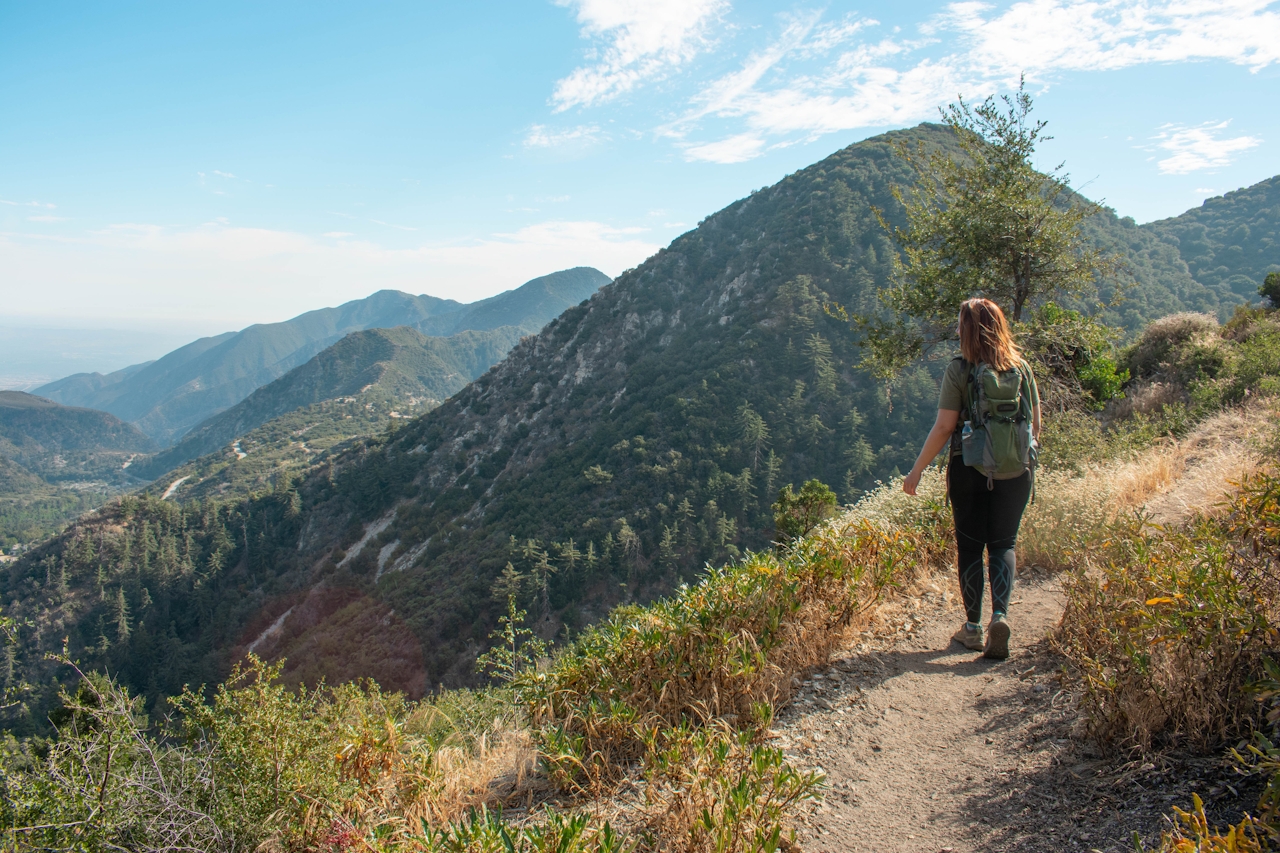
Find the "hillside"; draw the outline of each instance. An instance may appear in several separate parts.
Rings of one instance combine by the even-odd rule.
[[[351,398],[348,402],[379,409],[377,417],[352,420],[349,412],[335,415],[345,423],[335,425],[344,438],[375,433],[388,421],[393,410],[402,415],[421,414],[451,396],[504,356],[521,337],[520,329],[508,326],[486,331],[466,331],[447,337],[427,337],[411,328],[377,329],[353,332],[282,377],[258,389],[236,405],[196,426],[177,445],[136,464],[138,476],[148,479],[159,477],[193,459],[225,449],[232,441],[288,413],[339,398]],[[314,428],[318,409],[297,429]]]
[[[65,406],[27,393],[0,390],[0,548],[34,541],[49,535],[79,514],[103,503],[111,496],[140,483],[129,471],[129,464],[137,457],[155,448],[150,439],[132,426],[105,412]]]
[[[1255,449],[1272,434],[1275,399],[1252,401],[1205,419],[1185,438],[1121,450],[1148,430],[1141,420],[1119,425],[1103,466],[1042,472],[1041,495],[1024,518],[1010,657],[993,661],[950,642],[959,613],[942,472],[931,469],[915,499],[888,482],[795,544],[709,570],[698,581],[651,605],[622,607],[544,660],[536,644],[512,640],[512,662],[498,690],[439,690],[417,702],[388,694],[366,675],[386,663],[412,665],[413,636],[402,630],[377,661],[358,661],[360,679],[334,688],[294,692],[275,668],[252,658],[214,691],[186,691],[166,704],[186,721],[181,731],[153,729],[116,678],[85,678],[52,715],[56,736],[14,739],[0,757],[0,809],[20,849],[103,848],[312,851],[373,837],[379,850],[451,853],[505,850],[656,853],[660,851],[933,850],[1261,851],[1280,826],[1269,799],[1280,774],[1261,731],[1263,713],[1277,710],[1273,664],[1277,549],[1277,473]],[[1256,312],[1253,338],[1280,372],[1276,318]],[[131,617],[121,591],[99,642],[131,634]],[[310,596],[283,613],[251,643],[260,651],[293,613],[311,608]],[[24,695],[20,669],[6,681],[7,696]],[[49,561],[49,586],[65,585],[64,569]],[[158,643],[149,662],[167,662],[172,650]],[[1260,761],[1241,758],[1250,733]]]
[[[1257,184],[1206,200],[1201,206],[1174,217],[1141,226],[1176,248],[1196,281],[1215,292],[1221,301],[1235,298],[1255,302],[1258,288],[1269,272],[1280,270],[1280,175]]]
[[[66,479],[82,475],[86,470],[70,461],[101,453],[123,454],[145,452],[153,446],[151,441],[135,427],[106,412],[61,405],[53,401],[20,391],[0,391],[0,452],[45,476]]]
[[[303,363],[351,331],[419,324],[435,319],[445,335],[467,330],[486,331],[508,324],[532,333],[564,309],[585,299],[609,278],[592,269],[576,268],[542,277],[480,303],[467,304],[386,290],[336,307],[308,312],[281,323],[253,325],[241,331],[200,339],[148,364],[132,366],[108,375],[78,374],[40,387],[36,393],[65,404],[103,409],[135,425],[162,445],[170,444],[199,423],[242,400],[255,390]]]

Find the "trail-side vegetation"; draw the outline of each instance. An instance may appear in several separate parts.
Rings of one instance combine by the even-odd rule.
[[[307,688],[281,681],[281,667],[251,658],[211,693],[189,689],[151,711],[118,683],[61,661],[62,699],[47,737],[8,738],[4,746],[0,824],[12,849],[388,850],[439,851],[764,851],[780,849],[798,806],[821,794],[822,778],[792,764],[765,739],[776,710],[805,671],[821,664],[868,610],[953,559],[941,471],[934,468],[914,500],[887,483],[838,516],[821,522],[831,501],[819,483],[783,492],[775,508],[785,544],[707,571],[703,578],[648,606],[628,605],[548,656],[515,601],[530,588],[513,565],[494,587],[509,607],[487,662],[497,684],[481,691],[449,690],[416,702],[367,682]],[[1266,711],[1259,689],[1276,636],[1266,590],[1278,535],[1275,479],[1250,479],[1231,505],[1181,526],[1151,527],[1127,517],[1207,458],[1202,445],[1159,437],[1193,427],[1209,432],[1263,419],[1261,402],[1215,415],[1216,402],[1195,403],[1198,383],[1231,379],[1224,371],[1177,385],[1160,411],[1116,410],[1090,415],[1088,400],[1061,407],[1054,417],[1080,417],[1079,446],[1096,454],[1049,457],[1024,526],[1021,563],[1069,569],[1069,614],[1057,639],[1078,680],[1087,734],[1121,748],[1154,749],[1170,742],[1210,750],[1261,727]],[[1213,832],[1194,802],[1168,846]],[[194,566],[216,551],[225,566],[237,544],[214,539],[192,539]],[[1258,739],[1245,762],[1257,773],[1280,766],[1272,741]],[[174,561],[147,564],[181,578],[183,549],[173,541]],[[1231,829],[1238,840],[1266,834],[1265,822]],[[271,496],[280,524],[289,516],[290,495]],[[1245,385],[1242,401],[1258,397],[1266,376]],[[1219,335],[1233,365],[1241,341]]]
[[[1262,851],[1280,842],[1280,754],[1274,747],[1279,714],[1280,594],[1280,471],[1276,467],[1275,397],[1280,369],[1280,322],[1272,308],[1239,309],[1225,325],[1206,315],[1175,315],[1150,324],[1119,360],[1132,377],[1123,399],[1109,407],[1110,419],[1134,425],[1128,435],[1083,422],[1056,425],[1080,450],[1080,459],[1116,452],[1118,444],[1144,438],[1144,424],[1161,423],[1173,432],[1197,431],[1178,452],[1155,439],[1132,489],[1168,492],[1146,506],[1146,514],[1123,514],[1107,521],[1096,536],[1074,542],[1064,583],[1066,610],[1053,642],[1066,660],[1069,682],[1079,694],[1080,732],[1110,750],[1143,754],[1171,748],[1213,753],[1239,741],[1249,746],[1229,750],[1238,772],[1270,777],[1256,811],[1234,826],[1212,827],[1199,797],[1174,813],[1174,825],[1160,841],[1162,851]],[[1220,492],[1223,480],[1235,483],[1231,495]],[[1252,434],[1252,448],[1240,439]]]

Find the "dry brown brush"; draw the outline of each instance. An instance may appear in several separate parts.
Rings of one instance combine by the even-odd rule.
[[[1180,527],[1162,528],[1137,519],[1121,522],[1098,548],[1084,554],[1084,564],[1065,581],[1067,604],[1055,641],[1080,682],[1084,723],[1089,733],[1101,741],[1139,749],[1177,742],[1204,749],[1248,732],[1258,718],[1258,705],[1248,685],[1263,672],[1263,662],[1280,644],[1280,480],[1270,473],[1248,478],[1219,518],[1200,516]]]

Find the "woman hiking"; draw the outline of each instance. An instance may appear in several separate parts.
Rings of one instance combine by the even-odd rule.
[[[935,422],[910,473],[904,479],[903,490],[915,496],[922,473],[950,441],[946,488],[955,524],[959,577],[966,619],[952,640],[989,658],[1007,659],[1011,631],[1006,620],[1016,566],[1014,549],[1021,519],[1033,487],[1035,444],[1040,432],[1040,403],[1035,378],[1015,344],[1003,312],[995,302],[976,297],[961,304],[958,328],[961,356],[952,360],[943,376]],[[980,622],[982,614],[984,549],[991,590],[992,616],[985,635]]]

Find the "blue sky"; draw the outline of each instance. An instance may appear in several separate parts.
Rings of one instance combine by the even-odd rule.
[[[1007,91],[1023,72],[1055,139],[1041,149],[1045,166],[1062,162],[1084,192],[1141,221],[1175,215],[1211,196],[1280,173],[1280,4],[1255,0],[1031,0],[1015,3],[778,3],[725,0],[540,0],[464,3],[103,3],[0,0],[0,324],[129,328],[206,333],[281,319],[388,287],[471,301],[556,269],[587,263],[615,276],[732,200],[867,136],[932,118],[950,99]]]

